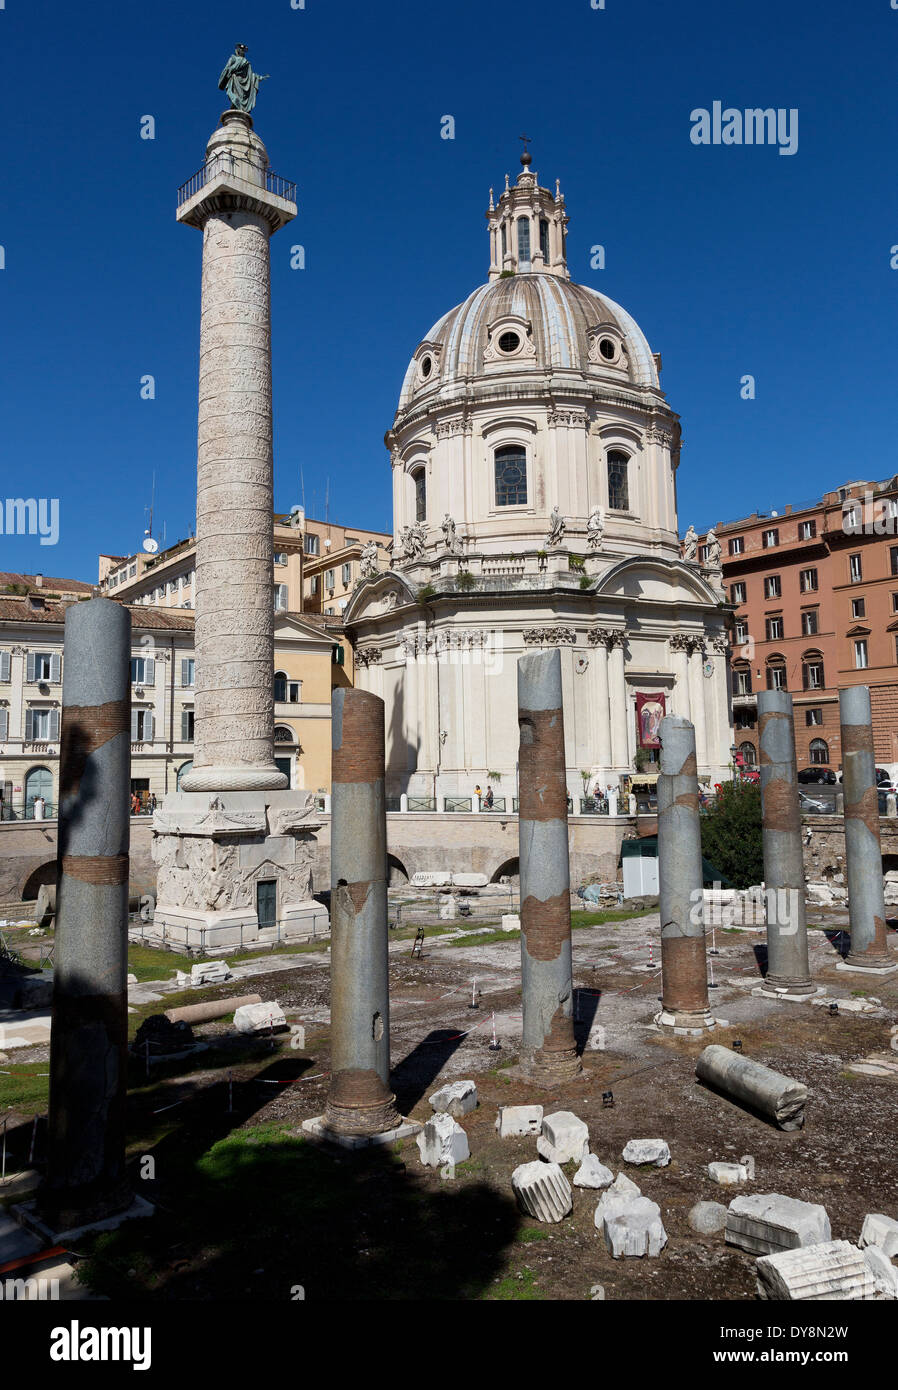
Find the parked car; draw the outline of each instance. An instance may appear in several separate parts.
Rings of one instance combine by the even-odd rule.
[[[836,774],[831,768],[822,766],[812,765],[799,771],[797,775],[798,782],[802,784],[836,784]]]
[[[799,792],[800,811],[805,814],[829,814],[833,812],[834,808],[832,803],[823,801],[812,797],[803,792]]]

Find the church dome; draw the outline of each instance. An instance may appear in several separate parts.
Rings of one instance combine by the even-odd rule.
[[[400,412],[456,382],[497,371],[502,372],[561,370],[656,389],[659,385],[657,368],[646,337],[631,316],[609,297],[587,286],[576,284],[554,273],[512,273],[480,287],[433,325],[416,351],[406,372],[399,403]]]

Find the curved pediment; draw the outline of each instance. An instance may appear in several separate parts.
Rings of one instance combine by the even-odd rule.
[[[639,556],[627,558],[615,564],[598,579],[594,591],[597,596],[629,598],[667,603],[686,602],[719,606],[725,601],[695,567],[678,560],[670,561],[654,557]]]
[[[364,579],[355,590],[343,615],[344,626],[380,618],[417,604],[416,590],[412,588],[405,577],[392,569]]]

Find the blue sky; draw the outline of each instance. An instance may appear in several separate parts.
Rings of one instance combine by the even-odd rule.
[[[126,552],[139,546],[156,469],[156,534],[170,543],[189,532],[193,519],[201,235],[174,222],[175,189],[197,169],[224,103],[216,79],[236,41],[247,42],[255,69],[271,74],[254,115],[275,170],[298,182],[300,218],[272,241],[276,506],[299,502],[302,469],[307,511],[321,516],[328,478],[331,517],[352,524],[390,528],[390,474],[384,443],[408,359],[432,322],[487,278],[487,191],[517,172],[521,131],[533,137],[534,166],[548,187],[560,177],[568,210],[571,276],[604,291],[631,311],[664,361],[662,384],[685,429],[679,488],[681,529],[811,498],[848,477],[884,477],[896,471],[896,271],[889,250],[898,243],[898,13],[889,0],[663,4],[638,0],[569,0],[427,4],[278,0],[173,0],[135,5],[96,0],[87,8],[51,0],[8,0],[0,13],[5,210],[0,215],[6,269],[0,272],[2,494],[60,498],[60,540],[53,548],[32,537],[0,537],[0,568],[94,579],[98,551]],[[798,153],[782,157],[775,147],[694,146],[689,114],[718,100],[726,106],[798,108]],[[290,245],[306,247],[306,270],[290,270]],[[155,376],[156,400],[139,399],[142,375]],[[606,269],[589,268],[592,245],[606,247]],[[739,398],[744,374],[756,377],[756,400]],[[155,117],[156,139],[140,140],[140,118]],[[455,140],[439,138],[443,115],[455,117]]]

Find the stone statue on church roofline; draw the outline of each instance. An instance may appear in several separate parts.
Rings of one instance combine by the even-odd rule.
[[[254,72],[247,57],[247,45],[237,44],[222,73],[219,82],[219,89],[227,92],[232,108],[249,113],[254,108],[261,82],[268,79],[269,74],[261,75]]]
[[[688,563],[694,563],[697,561],[698,537],[691,522],[685,536],[683,542],[683,559]]]

